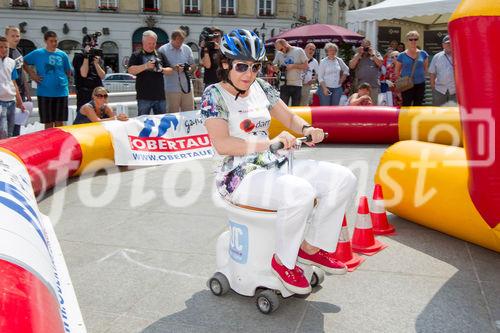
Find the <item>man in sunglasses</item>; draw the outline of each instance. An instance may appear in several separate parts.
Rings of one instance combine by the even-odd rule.
[[[276,70],[285,71],[286,80],[284,85],[280,89],[280,98],[288,105],[291,98],[291,106],[300,106],[301,95],[303,82],[302,81],[302,75],[304,71],[308,69],[308,59],[303,49],[292,46],[284,39],[278,39],[275,43],[276,54],[273,63],[277,67]]]
[[[361,41],[361,45],[358,49],[356,54],[349,63],[349,68],[355,71],[355,79],[354,84],[356,87],[365,82],[370,84],[371,88],[371,98],[373,102],[373,105],[377,105],[378,97],[380,90],[379,78],[380,74],[380,68],[383,64],[383,58],[380,53],[372,48],[371,43],[367,38]]]

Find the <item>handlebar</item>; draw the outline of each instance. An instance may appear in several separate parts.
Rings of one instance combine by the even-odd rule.
[[[279,141],[281,142],[272,143],[274,144],[270,145],[269,150],[273,153],[274,153],[279,150],[284,148],[284,146],[283,142]],[[310,142],[312,141],[312,137],[313,136],[309,135],[305,137],[301,137],[297,138],[298,141],[305,142]],[[324,134],[324,138],[325,140],[328,136],[328,133],[325,132]]]

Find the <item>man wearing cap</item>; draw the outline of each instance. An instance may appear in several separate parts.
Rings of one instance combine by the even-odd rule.
[[[433,106],[440,106],[449,102],[456,102],[456,92],[454,76],[453,59],[451,48],[451,42],[449,37],[447,34],[443,39],[442,46],[443,50],[435,55],[432,60],[429,69],[431,86],[433,94]]]

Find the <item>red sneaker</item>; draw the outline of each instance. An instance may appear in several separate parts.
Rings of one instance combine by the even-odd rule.
[[[320,249],[317,253],[310,255],[301,249],[299,249],[298,257],[298,261],[305,264],[316,266],[322,269],[326,272],[331,274],[340,275],[347,273],[347,268],[345,264],[338,260],[333,258],[333,254]]]
[[[305,277],[301,268],[296,265],[293,270],[289,269],[285,266],[278,263],[273,256],[271,263],[272,268],[272,272],[278,277],[285,287],[285,288],[294,293],[299,294],[307,294],[311,293],[312,289],[308,281]]]

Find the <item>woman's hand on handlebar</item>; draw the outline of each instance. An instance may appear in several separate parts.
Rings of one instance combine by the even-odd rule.
[[[309,146],[314,146],[315,144],[320,142],[324,140],[325,136],[323,129],[319,128],[311,127],[309,127],[305,129],[304,128],[303,135],[307,137],[307,136],[311,135],[312,139],[312,141],[308,142],[306,140],[305,144]]]
[[[296,142],[296,137],[286,131],[282,131],[277,137],[273,138],[270,142],[271,146],[274,143],[278,142],[282,142],[284,147],[282,148],[285,149],[289,149],[294,147]]]

